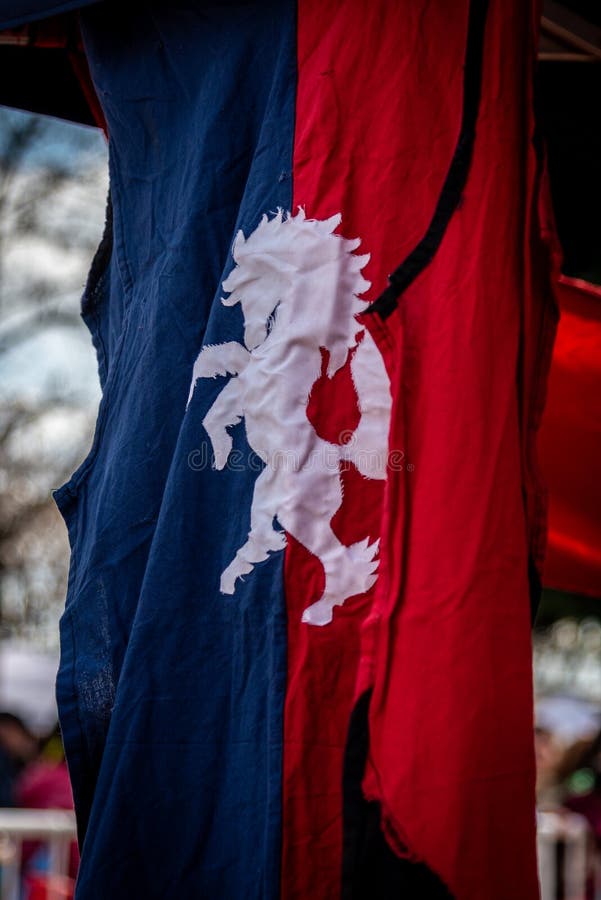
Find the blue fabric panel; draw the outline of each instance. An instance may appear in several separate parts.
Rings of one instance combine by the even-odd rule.
[[[281,552],[270,556],[230,597],[219,594],[219,576],[248,534],[252,490],[261,465],[248,448],[243,424],[233,430],[234,447],[245,461],[241,471],[214,472],[202,418],[225,382],[206,378],[185,412],[193,363],[202,344],[242,339],[242,315],[221,305],[221,282],[232,266],[230,246],[239,227],[248,235],[264,213],[291,206],[296,53],[294,4],[288,0],[208,4],[200,0],[134,11],[103,3],[82,15],[85,42],[94,81],[109,123],[111,190],[114,216],[112,249],[89,285],[83,304],[99,357],[103,395],[92,453],[56,496],[69,528],[72,556],[67,605],[61,624],[62,653],[57,692],[83,847],[77,900],[199,898],[276,898],[279,893],[283,709],[286,674],[286,625]]]
[[[29,0],[22,2],[11,0],[0,0],[0,29],[7,29],[62,13],[78,9],[93,4],[99,0],[68,0],[62,3],[55,0]]]

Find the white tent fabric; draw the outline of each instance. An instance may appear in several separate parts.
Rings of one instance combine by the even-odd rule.
[[[0,644],[0,712],[8,712],[20,717],[29,729],[36,735],[43,735],[50,731],[56,723],[58,717],[55,696],[55,682],[58,665],[58,656],[48,652],[37,651],[26,644],[11,641]]]

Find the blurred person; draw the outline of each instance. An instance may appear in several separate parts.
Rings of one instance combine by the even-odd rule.
[[[72,791],[58,724],[46,740],[42,741],[37,755],[22,770],[15,783],[14,792],[15,806],[31,809],[51,809],[72,810],[74,806]],[[22,859],[24,872],[45,870],[48,864],[46,847],[38,842],[27,842],[23,844]],[[75,878],[79,862],[78,844],[74,840],[71,845],[69,872],[70,877]]]
[[[40,748],[39,740],[32,733],[20,717],[12,712],[2,711],[0,715],[0,806],[7,807],[15,805],[14,791],[16,782],[23,769],[38,755]]]
[[[568,792],[567,780],[579,766],[584,754],[591,744],[599,730],[600,722],[600,714],[594,705],[571,696],[550,696],[537,699],[535,711],[535,743],[537,804],[540,809],[556,809],[563,806]]]
[[[601,730],[592,742],[585,748],[575,772],[576,777],[572,779],[565,801],[565,806],[569,809],[580,814],[586,818],[595,836],[598,848],[601,848]],[[577,789],[584,784],[585,790]]]
[[[535,744],[537,808],[543,817],[542,833],[545,837],[545,842],[553,847],[553,866],[556,871],[552,880],[559,892],[557,896],[563,896],[567,885],[574,882],[581,883],[586,900],[595,898],[595,868],[597,864],[594,851],[595,826],[584,810],[571,803],[570,788],[574,775],[580,768],[599,730],[599,712],[594,705],[578,698],[566,696],[551,696],[537,699],[535,710]],[[567,846],[585,840],[584,845],[580,844],[581,853],[575,857],[566,853]],[[544,862],[546,855],[541,858],[543,883],[545,879]],[[539,816],[539,840],[541,824]],[[601,802],[599,808],[601,824]]]

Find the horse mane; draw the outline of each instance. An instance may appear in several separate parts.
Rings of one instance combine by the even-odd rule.
[[[235,266],[223,283],[223,289],[230,294],[222,299],[224,305],[231,306],[241,302],[245,321],[258,316],[267,318],[273,309],[269,299],[278,296],[284,304],[288,295],[298,297],[299,289],[304,290],[302,279],[306,281],[307,301],[306,311],[313,332],[317,337],[332,338],[332,291],[335,295],[336,325],[336,338],[352,348],[358,329],[355,316],[364,310],[366,302],[359,297],[370,288],[370,283],[360,273],[371,257],[355,253],[361,242],[359,238],[348,239],[335,232],[342,220],[339,213],[323,221],[307,218],[303,207],[295,214],[279,209],[271,218],[264,214],[257,227],[246,238],[240,229],[231,248]],[[305,310],[297,309],[297,317],[304,316]],[[325,302],[318,301],[321,293]]]

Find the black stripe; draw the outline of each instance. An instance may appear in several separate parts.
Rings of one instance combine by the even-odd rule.
[[[446,885],[425,865],[398,857],[388,845],[381,830],[379,804],[365,801],[361,785],[368,753],[369,737],[368,715],[371,691],[366,691],[358,700],[351,717],[345,755],[343,782],[343,854],[341,900],[454,900]]]
[[[433,259],[441,243],[451,218],[459,203],[468,177],[475,137],[481,91],[483,50],[488,0],[471,0],[469,8],[468,28],[464,67],[463,110],[460,132],[451,163],[430,224],[424,236],[403,262],[389,275],[389,285],[367,309],[368,313],[377,312],[384,320],[393,312],[401,295]]]

